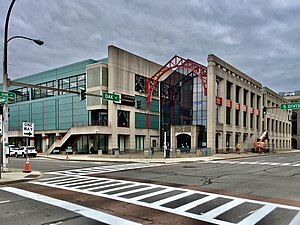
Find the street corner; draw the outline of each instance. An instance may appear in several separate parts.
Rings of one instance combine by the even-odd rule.
[[[10,169],[10,168],[3,171],[1,173],[0,185],[6,185],[15,183],[31,181],[31,180],[38,179],[44,176],[40,171],[35,171],[25,172],[24,173],[22,169]]]

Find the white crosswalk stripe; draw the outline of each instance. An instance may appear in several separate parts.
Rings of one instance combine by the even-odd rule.
[[[230,224],[237,224],[241,225],[248,224],[254,224],[262,220],[266,217],[271,215],[275,210],[281,209],[288,210],[292,216],[288,218],[287,224],[291,223],[297,219],[294,218],[299,217],[300,208],[296,207],[259,201],[228,196],[180,188],[147,183],[137,182],[107,178],[91,177],[74,174],[61,174],[58,176],[29,182],[33,184],[73,191],[96,196],[103,197],[138,205],[171,213],[195,219],[212,223],[225,225]],[[244,209],[247,204],[251,205],[256,208],[253,211],[250,207],[249,211],[238,217],[231,218],[230,213],[240,207]],[[228,214],[226,218],[225,214]]]
[[[231,160],[233,161],[227,160],[217,160],[215,161],[207,161],[207,163],[220,164],[230,164],[247,165],[263,165],[280,166],[284,166],[299,167],[300,165],[298,162],[299,161],[292,163],[281,163],[275,162],[257,161],[253,162],[249,161],[237,161]]]
[[[60,175],[58,174],[75,175],[89,175],[99,173],[115,172],[119,171],[135,169],[140,169],[144,168],[161,166],[164,164],[153,164],[137,163],[133,163],[131,164],[123,164],[105,165],[99,166],[86,168],[82,168],[69,170],[56,171],[52,172],[48,172],[45,174],[55,174]]]

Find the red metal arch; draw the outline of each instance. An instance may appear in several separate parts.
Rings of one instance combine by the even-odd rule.
[[[160,78],[166,73],[171,70],[179,68],[186,68],[190,70],[196,74],[199,78],[201,81],[202,85],[204,89],[204,95],[207,95],[207,68],[204,66],[192,61],[188,59],[185,59],[179,56],[176,55],[171,59],[156,73],[149,79],[146,80],[146,91],[147,95],[146,108],[147,112],[149,109],[149,104],[152,100],[152,96],[156,85]],[[148,112],[146,115],[146,127],[149,128],[149,123]]]
[[[176,55],[172,58],[172,59],[167,62],[162,68],[149,79],[146,80],[146,81],[147,103],[151,102],[153,92],[158,81],[164,74],[173,69],[181,68],[185,68],[189,69],[195,73],[199,78],[201,81],[202,85],[204,89],[204,95],[208,94],[207,93],[207,68],[188,59],[185,59]],[[151,82],[152,84],[150,88],[150,86]]]

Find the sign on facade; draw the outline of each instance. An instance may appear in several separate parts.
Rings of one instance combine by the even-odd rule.
[[[27,122],[23,122],[23,137],[34,137],[34,123]]]

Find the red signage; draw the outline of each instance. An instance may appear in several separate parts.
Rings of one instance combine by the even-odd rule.
[[[222,97],[216,96],[216,104],[221,106],[222,104]]]
[[[227,99],[226,102],[226,107],[231,108],[232,106],[232,101]]]
[[[236,110],[240,110],[240,103],[235,103],[235,108]]]
[[[248,106],[244,105],[243,110],[243,112],[247,112],[247,107]]]

